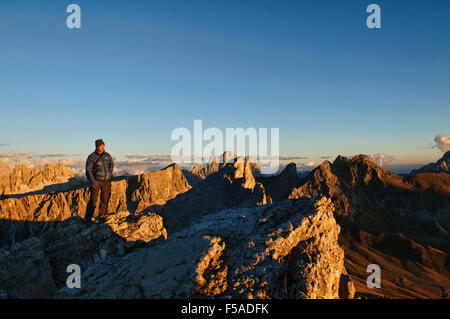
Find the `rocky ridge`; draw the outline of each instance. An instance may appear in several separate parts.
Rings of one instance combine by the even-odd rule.
[[[85,217],[88,203],[91,194],[89,184],[85,183],[81,187],[67,191],[59,191],[27,195],[10,195],[0,201],[0,228],[1,232],[0,243],[2,245],[15,243],[31,236],[35,236],[46,229],[48,222],[61,221],[74,216]],[[134,215],[153,205],[164,205],[166,201],[191,188],[181,171],[178,164],[173,164],[161,170],[134,176],[120,178],[112,182],[111,191],[111,196],[108,207],[108,213],[128,211]]]
[[[225,151],[221,157],[215,156],[211,156],[206,166],[203,166],[199,164],[195,164],[190,170],[184,169],[183,168],[183,172],[191,185],[195,185],[199,182],[205,179],[210,174],[216,173],[228,164],[232,164],[238,161],[243,161],[244,158],[248,161],[253,175],[259,175],[261,171],[259,167],[255,161],[249,157],[243,157],[239,157],[234,153],[230,151]]]
[[[212,298],[339,298],[340,277],[345,275],[343,250],[338,245],[339,226],[334,222],[332,202],[324,198],[319,200],[286,200],[277,204],[263,206],[255,208],[224,210],[204,216],[179,232],[175,233],[166,240],[135,251],[125,256],[111,256],[91,265],[84,273],[83,290],[63,288],[57,292],[57,297],[64,298],[82,297],[93,298],[99,297],[114,298]],[[350,297],[351,291],[342,286],[340,291]]]
[[[411,171],[410,175],[414,175],[420,173],[434,173],[443,172],[450,173],[450,151],[447,151],[442,157],[441,159],[434,163],[430,163],[418,169],[415,169]]]
[[[55,164],[45,164],[42,170],[36,165],[33,169],[22,164],[18,164],[13,168],[2,168],[0,178],[0,195],[23,193],[41,189],[46,186],[50,185],[66,183],[73,179],[74,179],[74,173],[72,169],[61,163]]]
[[[143,215],[136,219],[126,218],[131,215],[125,211],[108,217],[107,223],[97,224],[87,224],[80,216],[72,217],[60,222],[48,222],[45,230],[40,234],[10,246],[6,246],[0,249],[0,294],[7,298],[48,298],[53,297],[57,289],[65,285],[68,274],[66,270],[69,265],[76,264],[83,270],[109,255],[122,256],[152,240],[160,237],[167,238],[167,234],[163,226],[161,217],[153,214]]]
[[[441,248],[449,244],[450,220],[450,175],[443,173],[430,176],[428,172],[404,178],[379,166],[370,157],[363,155],[359,155],[349,159],[338,155],[333,163],[326,161],[314,170],[300,182],[300,186],[294,188],[289,196],[291,198],[326,196],[332,199],[336,207],[336,216],[340,223],[354,224],[369,230],[387,232],[405,232],[409,236],[425,243],[432,244],[435,238],[442,243]]]

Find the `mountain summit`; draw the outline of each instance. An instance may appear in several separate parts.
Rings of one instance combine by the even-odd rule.
[[[445,172],[450,173],[450,151],[447,151],[443,156],[443,157],[436,162],[434,163],[430,163],[426,165],[421,168],[412,170],[410,174],[411,175],[428,172]]]

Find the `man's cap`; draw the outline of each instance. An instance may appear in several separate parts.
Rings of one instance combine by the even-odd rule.
[[[97,139],[95,142],[96,147],[99,147],[100,145],[105,144],[103,140],[101,139]]]

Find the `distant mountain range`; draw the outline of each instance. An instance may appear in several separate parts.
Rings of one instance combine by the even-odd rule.
[[[421,168],[417,169],[411,171],[410,175],[413,175],[418,173],[433,172],[445,172],[450,173],[450,151],[447,151],[443,156],[443,157],[436,162],[434,163],[430,163],[426,165]]]
[[[30,191],[40,190],[47,186],[72,182],[76,183],[78,180],[75,176],[73,170],[61,163],[55,164],[45,164],[42,170],[37,166],[31,168],[21,164],[15,165],[14,169],[5,164],[0,167],[0,195],[31,192]]]
[[[196,165],[189,170],[181,170],[177,163],[158,171],[114,178],[107,222],[91,225],[83,220],[90,195],[89,185],[83,182],[54,184],[53,187],[27,193],[5,193],[0,201],[0,290],[0,296],[16,297],[199,298],[207,297],[258,298],[442,298],[450,284],[450,174],[445,172],[417,173],[404,178],[381,167],[367,155],[360,155],[350,158],[339,156],[332,162],[326,161],[306,175],[299,175],[295,163],[288,164],[278,175],[265,176],[248,157],[242,158],[226,151],[221,160],[213,159],[205,166]],[[86,288],[77,291],[64,288],[67,262],[82,265]],[[369,289],[366,285],[366,267],[374,262],[382,268],[382,289]]]

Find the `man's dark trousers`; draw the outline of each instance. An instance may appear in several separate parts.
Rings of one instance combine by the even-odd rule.
[[[105,216],[110,193],[111,191],[111,181],[96,180],[98,187],[95,187],[91,186],[91,195],[92,207],[94,210],[96,209],[98,204],[99,194],[100,192],[100,204],[98,212],[98,217],[102,218]]]

